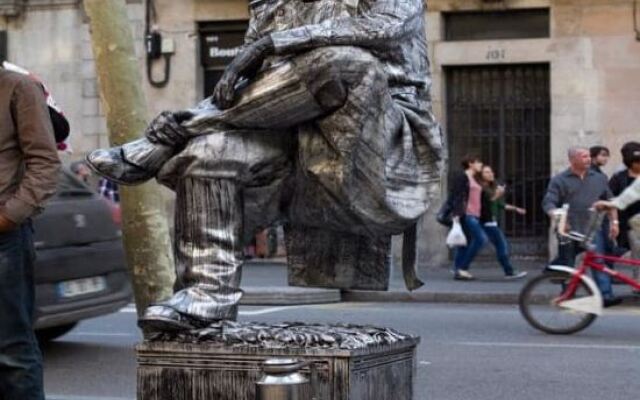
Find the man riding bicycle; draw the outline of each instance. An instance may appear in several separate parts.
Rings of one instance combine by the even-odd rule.
[[[568,149],[569,168],[553,177],[548,186],[542,205],[545,212],[553,219],[556,210],[565,204],[569,205],[568,224],[571,229],[580,232],[585,232],[590,219],[590,208],[597,200],[609,200],[612,195],[605,175],[594,171],[590,169],[591,162],[589,150],[583,147],[576,146]],[[578,243],[571,241],[560,241],[558,245],[558,255],[552,264],[563,265],[573,267],[578,254],[585,250]],[[614,297],[610,276],[593,269],[594,279],[602,295],[604,306],[607,307],[619,304],[621,299]],[[617,210],[611,209],[609,213],[610,226],[609,237],[614,240],[618,235]],[[598,253],[605,254],[606,234],[599,228],[594,239],[595,245]]]

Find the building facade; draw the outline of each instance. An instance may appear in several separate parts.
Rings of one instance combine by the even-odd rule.
[[[638,1],[631,0],[430,0],[428,13],[434,80],[433,96],[436,109],[447,133],[452,169],[458,168],[459,158],[469,151],[480,154],[497,172],[500,179],[507,184],[507,200],[528,209],[527,217],[508,215],[502,223],[512,242],[513,254],[545,257],[548,249],[548,225],[540,204],[549,176],[567,166],[566,151],[570,146],[604,144],[611,148],[613,159],[608,168],[609,173],[620,164],[619,149],[625,141],[640,139],[639,118],[633,111],[640,103],[640,82],[634,78],[640,71],[640,37],[638,33]]]
[[[640,104],[640,53],[638,0],[429,0],[427,15],[433,78],[432,94],[436,113],[445,128],[450,155],[450,171],[455,170],[464,153],[477,153],[495,169],[508,188],[508,201],[527,208],[527,217],[507,216],[502,224],[513,241],[513,253],[524,256],[546,257],[548,246],[548,227],[540,205],[548,177],[566,166],[566,149],[572,145],[606,144],[613,150],[611,172],[620,161],[617,149],[626,141],[640,138],[640,118],[635,110]],[[146,90],[150,117],[163,110],[185,108],[199,101],[211,92],[224,67],[238,51],[248,19],[247,0],[127,0],[140,63],[141,78]],[[45,79],[70,118],[73,128],[74,159],[93,149],[109,144],[100,101],[87,21],[80,0],[0,0],[0,55],[37,73]],[[448,264],[448,253],[441,240],[423,240],[423,258],[434,264]],[[443,238],[445,233],[429,215],[423,221],[423,237]],[[145,35],[155,31],[149,56],[145,51]]]

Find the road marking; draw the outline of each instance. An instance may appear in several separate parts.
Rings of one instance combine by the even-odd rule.
[[[270,307],[262,309],[256,310],[249,310],[239,311],[239,315],[247,316],[260,315],[272,313],[281,311],[290,310],[309,307],[318,305],[301,305],[299,306],[288,306]],[[127,306],[118,311],[121,313],[137,313],[135,306]]]
[[[640,307],[636,306],[624,306],[613,309],[607,309],[604,313],[605,316],[638,315],[640,315]]]
[[[628,345],[605,345],[583,344],[561,344],[529,343],[516,343],[494,342],[459,342],[454,344],[466,346],[489,347],[506,347],[529,348],[553,348],[576,349],[585,349],[608,350],[627,350],[640,351],[640,346]]]
[[[109,333],[87,332],[75,332],[71,331],[67,336],[79,336],[102,337],[124,337],[137,336],[139,335],[135,332],[129,333]]]
[[[46,395],[46,400],[135,400],[135,398],[113,397],[89,396],[76,396],[70,395],[72,396],[62,395]]]
[[[130,305],[127,306],[119,310],[120,313],[136,313],[137,311],[135,307],[136,306]]]
[[[256,310],[251,310],[239,311],[239,315],[247,316],[260,315],[272,313],[289,310],[304,308],[310,306],[281,306],[279,307],[270,307],[262,309]]]
[[[419,365],[423,366],[427,366],[432,364],[431,362],[425,361],[421,361],[420,360]]]

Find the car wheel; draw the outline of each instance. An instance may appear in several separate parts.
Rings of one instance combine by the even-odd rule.
[[[37,338],[39,342],[44,343],[51,341],[67,333],[74,328],[77,324],[77,322],[73,322],[68,324],[57,326],[47,328],[39,329],[35,332]]]

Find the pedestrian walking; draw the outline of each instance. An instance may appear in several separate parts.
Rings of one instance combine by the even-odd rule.
[[[484,231],[489,240],[495,248],[497,259],[503,269],[505,275],[505,279],[519,279],[526,276],[528,272],[515,270],[511,264],[509,252],[509,244],[504,233],[498,223],[503,211],[510,211],[515,212],[520,215],[526,215],[526,210],[511,204],[507,204],[504,199],[505,193],[505,186],[497,183],[493,169],[489,165],[484,165],[480,177],[480,182],[483,188],[482,204],[481,209],[481,220]]]
[[[609,160],[610,156],[610,152],[608,148],[604,146],[600,145],[589,147],[589,151],[591,162],[590,168],[595,171],[606,175],[601,168],[605,167]]]
[[[43,87],[26,75],[0,68],[0,319],[0,398],[7,400],[43,400],[42,358],[33,329],[34,305],[34,291],[33,270],[34,250],[30,217],[41,209],[44,201],[55,192],[60,164],[58,157],[50,112],[47,107]]]
[[[624,190],[635,182],[640,175],[640,142],[629,142],[624,144],[621,150],[622,157],[625,169],[614,174],[609,181],[609,186],[613,195],[617,196],[621,195]],[[629,220],[640,213],[640,199],[627,206],[624,210],[620,210],[618,214],[620,233],[618,240],[618,245],[625,249],[630,249],[628,234],[629,228]]]
[[[610,158],[610,151],[607,147],[600,145],[596,145],[589,148],[589,150],[591,161],[590,169],[593,171],[604,175],[608,178],[607,174],[602,169],[607,165]],[[608,234],[610,230],[611,221],[605,215],[601,228],[603,237],[605,241],[604,248],[604,255],[614,255],[612,256],[620,255],[620,250],[617,245],[615,240],[610,238]],[[611,269],[615,269],[614,263],[608,261],[604,263]],[[615,278],[612,283],[619,283]]]
[[[449,196],[452,203],[452,216],[459,218],[467,237],[467,245],[455,248],[454,267],[454,280],[474,280],[473,276],[468,270],[471,263],[488,239],[480,221],[482,201],[482,187],[478,181],[478,176],[482,170],[483,164],[479,157],[472,155],[468,155],[463,158],[461,163],[463,170],[455,176]]]
[[[69,167],[71,171],[77,179],[78,178],[81,182],[87,185],[89,184],[89,180],[92,175],[91,169],[87,166],[86,161],[80,160],[71,163]]]
[[[569,204],[568,223],[570,229],[580,232],[586,232],[591,215],[591,207],[597,200],[607,200],[612,197],[606,176],[590,168],[591,160],[589,151],[582,147],[573,147],[568,150],[569,168],[553,177],[550,182],[542,204],[545,212],[552,218],[555,210],[561,207],[565,204]],[[584,250],[576,242],[560,240],[558,246],[558,257],[551,263],[561,265],[574,266],[576,256]],[[609,275],[593,270],[594,278],[603,296],[605,308],[620,303],[620,299],[614,297],[611,282]],[[618,219],[616,210],[610,210],[609,216],[611,224],[607,235],[614,240],[618,235]],[[605,254],[606,234],[600,228],[595,235],[594,242],[598,253]]]
[[[639,180],[640,172],[640,142],[628,142],[623,145],[621,149],[621,154],[625,168],[613,175],[609,181],[609,185],[613,195],[618,196],[622,194],[626,188],[630,187],[635,182]],[[620,233],[617,243],[617,252],[620,254],[632,249],[632,257],[640,257],[640,230],[631,230],[632,226],[631,221],[635,218],[640,220],[640,200],[628,205],[624,210],[618,211]],[[636,279],[640,276],[640,269],[634,267],[633,274]]]
[[[98,190],[99,194],[114,204],[119,204],[120,202],[119,188],[118,184],[112,181],[107,178],[100,178],[98,185]]]

